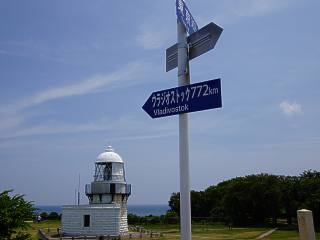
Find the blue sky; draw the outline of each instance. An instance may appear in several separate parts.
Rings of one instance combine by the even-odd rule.
[[[141,108],[149,96],[154,91],[177,86],[177,70],[165,73],[165,49],[176,42],[175,0],[101,1],[62,1],[35,0],[25,1],[0,1],[0,190],[12,189],[38,204],[72,204],[79,174],[81,174],[81,186],[92,181],[95,159],[110,143],[124,159],[128,183],[132,183],[132,193],[129,204],[167,203],[171,193],[179,190],[178,139],[178,116],[152,120]],[[273,174],[296,175],[307,169],[320,170],[319,88],[320,58],[319,1],[277,0],[231,0],[221,1],[203,0],[195,1],[185,1],[200,27],[212,21],[225,28],[214,50],[191,61],[191,82],[198,82],[221,77],[223,108],[189,114],[191,189],[201,190],[220,181],[234,177],[264,172]],[[82,191],[82,203],[88,202]]]

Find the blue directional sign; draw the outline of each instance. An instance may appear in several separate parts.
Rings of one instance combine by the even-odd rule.
[[[221,83],[220,79],[214,79],[216,80],[211,80],[179,87],[153,92],[146,102],[142,108],[153,118],[157,118],[180,114],[184,113],[193,112],[222,107],[221,90]]]
[[[177,17],[184,25],[186,29],[189,34],[190,35],[195,32],[198,31],[198,27],[197,24],[191,14],[191,13],[185,3],[184,0],[176,0],[176,11]]]

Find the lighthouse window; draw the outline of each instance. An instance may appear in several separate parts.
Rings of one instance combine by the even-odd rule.
[[[84,227],[90,227],[90,215],[84,215]]]
[[[113,171],[113,180],[124,181],[124,174],[123,167],[123,163],[114,163],[112,171]]]
[[[94,177],[95,181],[103,181],[104,179],[103,180],[104,170],[105,166],[102,164],[96,164],[95,174]]]
[[[112,180],[112,164],[111,162],[107,162],[105,168],[104,180]]]

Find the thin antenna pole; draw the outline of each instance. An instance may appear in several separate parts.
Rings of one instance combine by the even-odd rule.
[[[78,186],[78,205],[80,205],[80,174],[79,172]]]

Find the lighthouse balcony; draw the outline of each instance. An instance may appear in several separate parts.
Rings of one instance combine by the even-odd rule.
[[[111,183],[97,182],[93,182],[90,184],[86,184],[85,189],[85,191],[86,195],[101,194],[120,194],[127,195],[127,196],[131,195],[131,184],[121,183]]]

